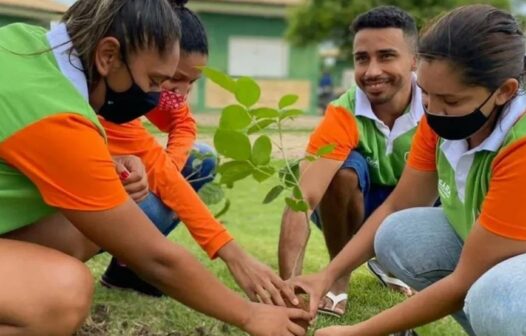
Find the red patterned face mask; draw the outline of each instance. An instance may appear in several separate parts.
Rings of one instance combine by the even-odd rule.
[[[181,108],[185,102],[188,97],[179,93],[166,90],[161,91],[160,101],[158,107],[158,109],[165,111],[172,111]]]

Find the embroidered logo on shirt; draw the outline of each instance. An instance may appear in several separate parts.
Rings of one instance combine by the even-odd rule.
[[[370,166],[377,169],[379,168],[379,160],[375,160],[375,159],[368,157],[366,157],[366,160],[369,166]]]
[[[451,189],[449,185],[445,182],[443,180],[439,179],[438,184],[438,190],[441,198],[445,198],[449,199],[451,195]]]

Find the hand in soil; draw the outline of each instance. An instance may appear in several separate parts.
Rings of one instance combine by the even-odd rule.
[[[295,293],[298,300],[298,304],[294,305],[291,301],[287,300],[285,300],[287,307],[302,309],[304,311],[308,313],[310,309],[310,298],[308,294],[304,293],[302,289],[300,288],[295,288]],[[311,321],[300,319],[293,319],[293,322],[297,324],[302,327],[305,331],[305,333],[308,329]]]
[[[238,254],[236,258],[232,258],[227,261],[227,265],[235,280],[240,287],[252,301],[256,302],[258,301],[267,304],[272,304],[285,307],[286,305],[285,300],[294,300],[295,296],[288,283],[282,280],[270,267],[251,256],[243,252]]]
[[[313,316],[316,314],[320,301],[325,295],[329,289],[332,284],[328,282],[326,274],[323,271],[318,273],[308,275],[298,276],[288,281],[295,288],[301,288],[304,292],[308,294],[310,298],[309,307],[310,314]]]
[[[292,334],[298,336],[302,336],[306,334],[306,329],[292,321],[298,320],[309,321],[311,317],[307,312],[300,309],[288,308],[267,305],[256,303],[252,303],[250,317],[243,327],[244,330],[253,336],[284,336]]]

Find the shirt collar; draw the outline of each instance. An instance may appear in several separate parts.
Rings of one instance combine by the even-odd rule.
[[[89,99],[87,81],[81,61],[76,52],[73,48],[70,37],[67,31],[65,23],[59,23],[52,28],[47,34],[48,41],[61,72],[72,84],[83,97],[88,101]]]
[[[411,118],[415,125],[416,125],[424,114],[421,89],[416,85],[416,74],[412,73],[411,82],[412,90],[412,94],[411,101],[408,107]],[[355,116],[362,116],[376,121],[380,121],[372,109],[371,104],[366,94],[358,87],[356,87],[356,97]]]

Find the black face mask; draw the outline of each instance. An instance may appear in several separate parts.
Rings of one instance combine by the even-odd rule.
[[[491,98],[495,91],[493,91],[483,103],[471,113],[461,116],[449,116],[432,114],[428,112],[426,107],[424,104],[424,109],[428,123],[433,130],[439,137],[449,140],[459,140],[468,138],[481,129],[488,119],[480,110],[488,101]]]
[[[118,124],[122,124],[132,121],[141,116],[149,112],[153,109],[158,106],[160,99],[160,92],[145,92],[136,84],[132,74],[128,66],[128,69],[133,83],[130,89],[123,92],[116,92],[109,86],[106,78],[105,77],[106,87],[106,98],[102,107],[100,108],[99,113],[106,120]]]

